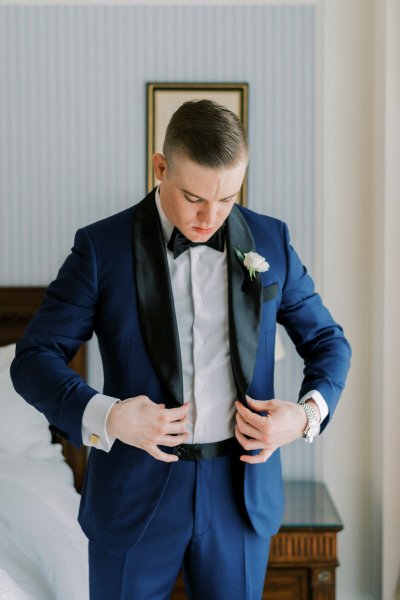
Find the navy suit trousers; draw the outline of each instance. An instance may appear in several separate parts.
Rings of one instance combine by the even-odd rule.
[[[237,456],[230,455],[199,461],[180,461],[173,464],[170,478],[158,508],[142,537],[124,556],[116,556],[106,553],[90,542],[89,547],[90,600],[165,600],[169,598],[182,565],[187,595],[192,600],[261,600],[269,551],[270,537],[262,538],[254,530],[247,516],[243,500],[243,464]]]

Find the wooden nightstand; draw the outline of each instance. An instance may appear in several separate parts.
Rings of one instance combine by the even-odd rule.
[[[286,510],[280,532],[271,540],[271,548],[263,600],[335,600],[335,571],[338,564],[336,549],[336,534],[343,529],[343,525],[324,483],[314,482],[285,482]],[[187,600],[181,575],[177,581],[171,600]]]
[[[285,484],[286,506],[284,520],[279,532],[272,540],[266,580],[266,589],[262,600],[335,600],[335,571],[338,566],[336,536],[343,529],[343,525],[329,494],[324,484],[315,482],[288,482]]]

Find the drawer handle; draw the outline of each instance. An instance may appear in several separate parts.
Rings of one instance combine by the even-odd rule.
[[[331,574],[329,571],[323,570],[325,571],[321,571],[317,574],[317,578],[320,583],[330,583],[332,578]]]

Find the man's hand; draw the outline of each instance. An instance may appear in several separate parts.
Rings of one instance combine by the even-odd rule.
[[[163,445],[173,447],[185,442],[189,434],[186,430],[189,402],[179,407],[166,410],[165,404],[156,404],[146,396],[137,396],[125,400],[112,406],[107,419],[106,428],[109,436],[116,438],[125,443],[142,449],[158,460],[169,462],[175,462],[180,459],[175,455],[166,453],[159,449],[157,445]]]
[[[240,401],[235,403],[237,409],[235,435],[242,447],[246,450],[261,450],[257,455],[243,455],[239,458],[245,462],[254,464],[264,462],[269,459],[273,452],[280,447],[302,437],[307,424],[307,419],[304,409],[297,403],[275,399],[267,401],[256,401],[246,396],[249,406],[257,412],[267,412],[266,416],[259,415],[248,409]]]

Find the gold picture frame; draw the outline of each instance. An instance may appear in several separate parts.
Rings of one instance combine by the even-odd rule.
[[[157,83],[153,82],[147,84],[147,188],[150,192],[158,182],[155,178],[152,159],[155,152],[161,152],[167,125],[173,113],[185,101],[208,98],[226,106],[238,115],[247,131],[248,123],[248,83]],[[247,195],[247,173],[246,173],[238,200],[239,204],[246,205]]]

